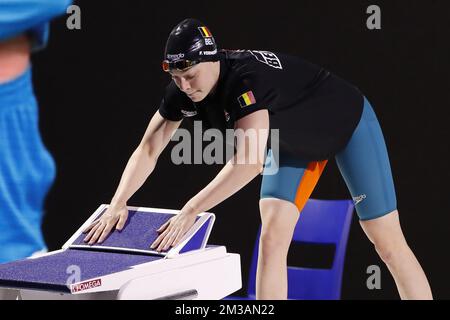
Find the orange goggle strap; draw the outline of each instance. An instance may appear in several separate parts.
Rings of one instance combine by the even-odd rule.
[[[162,67],[163,71],[168,72],[172,70],[174,70],[183,71],[188,69],[199,63],[200,63],[200,61],[186,60],[179,60],[172,62],[167,61],[169,60],[164,60],[162,63]]]

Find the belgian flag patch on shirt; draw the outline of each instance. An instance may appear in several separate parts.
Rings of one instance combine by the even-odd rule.
[[[254,96],[252,91],[249,91],[238,97],[238,101],[241,107],[242,108],[256,103],[256,100]]]

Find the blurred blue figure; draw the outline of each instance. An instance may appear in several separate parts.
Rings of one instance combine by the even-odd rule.
[[[32,84],[30,57],[31,53],[44,48],[48,40],[49,30],[49,20],[66,12],[72,0],[0,0],[0,263],[19,259],[47,250],[41,230],[44,199],[55,177],[55,166],[54,161],[42,142],[38,125],[38,110]]]

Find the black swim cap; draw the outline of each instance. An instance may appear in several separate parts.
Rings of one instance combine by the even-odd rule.
[[[173,28],[166,43],[163,65],[164,71],[169,71],[173,69],[184,70],[198,63],[208,61],[217,61],[217,46],[210,30],[201,22],[195,19],[185,19]]]

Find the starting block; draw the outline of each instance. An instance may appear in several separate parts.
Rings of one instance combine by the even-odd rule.
[[[156,229],[180,211],[174,210],[138,207],[128,207],[129,213],[128,219],[122,231],[114,230],[102,244],[87,245],[83,240],[85,236],[82,232],[107,209],[108,205],[103,203],[63,246],[61,250],[53,251],[43,255],[0,265],[0,297],[14,299],[193,299],[221,299],[240,289],[242,285],[239,254],[227,253],[225,246],[206,245],[215,220],[215,215],[211,213],[203,213],[198,215],[195,223],[185,235],[180,243],[166,252],[157,252],[149,248],[158,235]]]

